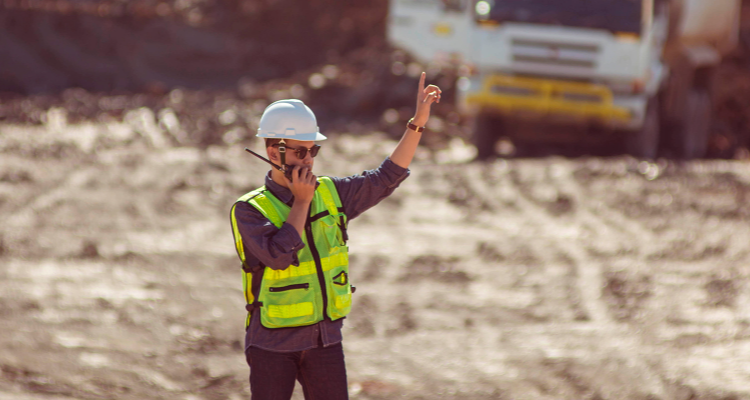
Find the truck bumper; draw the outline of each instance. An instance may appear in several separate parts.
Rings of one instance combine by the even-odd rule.
[[[465,87],[464,93],[459,95],[459,107],[468,113],[488,112],[520,118],[538,118],[545,115],[551,119],[576,123],[594,124],[612,128],[635,129],[642,123],[645,98],[638,96],[616,98],[611,90],[607,86],[598,84],[513,76],[498,74],[492,74],[481,78],[476,78]]]

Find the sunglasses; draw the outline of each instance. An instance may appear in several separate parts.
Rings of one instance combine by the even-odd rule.
[[[294,148],[286,145],[286,149],[294,151],[298,159],[304,159],[309,150],[311,157],[315,158],[318,153],[321,147],[320,145],[314,145],[310,148],[300,147]],[[279,147],[279,144],[275,144],[271,147]]]

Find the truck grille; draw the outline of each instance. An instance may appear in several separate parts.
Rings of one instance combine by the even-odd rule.
[[[596,70],[599,51],[598,45],[562,43],[523,39],[513,39],[511,45],[513,68],[516,72],[550,75],[578,77],[588,77]]]

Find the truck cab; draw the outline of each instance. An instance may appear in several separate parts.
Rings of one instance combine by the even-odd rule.
[[[666,47],[679,36],[679,16],[689,10],[681,0],[390,0],[388,36],[392,44],[407,50],[423,62],[450,59],[464,63],[472,73],[460,78],[457,84],[458,109],[473,121],[472,139],[477,149],[478,159],[495,155],[495,143],[502,137],[510,139],[518,147],[622,139],[629,153],[642,158],[654,158],[657,154],[664,105],[660,105],[660,98],[665,91],[671,68],[664,56]],[[699,107],[706,108],[705,95]],[[716,0],[727,4],[738,0]],[[688,3],[697,3],[703,0],[684,0]]]

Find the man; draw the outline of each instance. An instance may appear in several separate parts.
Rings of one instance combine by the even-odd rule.
[[[390,195],[409,174],[408,169],[430,114],[431,105],[440,100],[441,90],[435,85],[426,86],[423,72],[419,81],[416,111],[398,145],[379,168],[345,178],[316,177],[313,173],[314,158],[321,147],[314,142],[327,139],[319,131],[313,112],[299,100],[280,100],[268,106],[261,117],[257,136],[265,139],[267,158],[288,171],[273,169],[267,174],[264,186],[241,197],[232,207],[231,218],[236,247],[243,266],[243,283],[247,305],[245,352],[250,371],[250,383],[253,400],[281,400],[291,398],[296,380],[300,382],[306,399],[327,400],[349,399],[341,332],[343,320],[350,310],[353,288],[349,282],[346,226],[349,221]]]

